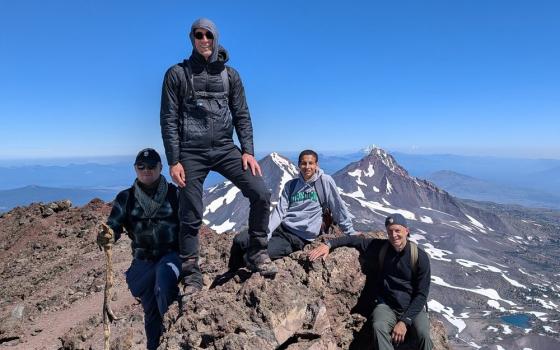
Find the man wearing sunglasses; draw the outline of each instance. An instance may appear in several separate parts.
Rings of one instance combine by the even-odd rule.
[[[106,223],[109,233],[101,228],[96,240],[100,247],[106,247],[116,242],[120,237],[124,229],[131,240],[133,261],[126,273],[126,281],[133,296],[140,299],[144,312],[145,329],[148,349],[157,349],[162,331],[162,318],[171,303],[177,299],[181,262],[178,252],[178,234],[179,230],[178,207],[178,189],[161,175],[162,165],[160,156],[154,149],[148,148],[139,152],[134,163],[134,167],[137,177],[132,187],[119,193],[113,203],[113,207]]]
[[[165,74],[162,91],[160,119],[163,140],[172,179],[180,188],[180,255],[183,262],[182,266],[184,294],[189,295],[202,289],[202,277],[198,262],[199,252],[198,232],[203,219],[203,205],[202,201],[203,183],[210,170],[217,171],[237,186],[250,201],[250,210],[248,226],[250,242],[246,257],[248,268],[265,276],[274,276],[277,270],[267,254],[267,231],[270,202],[270,193],[265,186],[260,168],[254,157],[252,124],[241,79],[236,70],[224,64],[228,61],[228,53],[219,43],[219,33],[215,24],[206,18],[194,21],[189,34],[193,49],[189,59],[171,67]],[[239,138],[240,149],[233,143],[233,129]]]

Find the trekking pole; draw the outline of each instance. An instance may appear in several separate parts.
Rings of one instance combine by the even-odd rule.
[[[104,336],[104,350],[110,350],[110,323],[118,319],[113,312],[110,306],[110,302],[112,294],[113,280],[112,248],[112,244],[103,245],[103,249],[105,253],[106,261],[106,275],[103,306],[103,314]],[[106,224],[102,223],[101,225],[104,235],[112,238],[113,232]]]

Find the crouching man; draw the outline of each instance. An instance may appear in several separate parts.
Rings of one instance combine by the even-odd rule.
[[[282,191],[278,203],[271,213],[268,228],[268,254],[272,260],[279,259],[304,248],[307,244],[311,243],[320,235],[328,231],[331,226],[335,221],[346,235],[355,234],[352,222],[352,217],[339,193],[336,185],[332,177],[326,174],[319,168],[318,155],[314,150],[304,150],[299,155],[298,164],[300,172],[298,177],[287,182]],[[244,265],[243,255],[248,249],[251,236],[244,232],[239,234],[234,238],[230,255],[229,268],[231,272]]]
[[[416,334],[419,344],[419,349],[426,350],[432,349],[432,342],[429,335],[429,323],[425,309],[430,283],[430,266],[429,259],[426,253],[417,247],[415,243],[408,240],[409,231],[406,219],[401,214],[392,214],[386,218],[385,224],[388,240],[368,238],[361,236],[345,236],[333,239],[310,251],[308,258],[312,261],[328,255],[330,251],[342,246],[355,247],[362,254],[365,265],[364,273],[375,280],[373,298],[376,304],[372,316],[374,345],[374,349],[393,349],[393,344],[397,345],[403,343],[410,329]]]
[[[137,177],[132,187],[120,192],[115,199],[107,224],[112,232],[106,235],[101,228],[96,241],[101,248],[118,241],[124,229],[130,238],[133,258],[131,266],[126,272],[126,281],[133,296],[140,299],[144,312],[145,329],[148,349],[157,349],[162,331],[162,318],[171,303],[176,300],[179,292],[178,285],[181,263],[178,253],[178,234],[179,230],[178,207],[178,189],[161,175],[162,167],[161,158],[155,150],[148,148],[138,152],[134,166]]]

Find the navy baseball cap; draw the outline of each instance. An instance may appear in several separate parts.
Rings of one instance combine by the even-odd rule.
[[[385,227],[387,227],[394,224],[401,225],[401,226],[408,227],[407,222],[404,216],[400,214],[396,213],[388,216],[387,217],[385,221]]]
[[[151,166],[155,166],[162,161],[159,154],[154,149],[150,148],[147,148],[140,151],[137,156],[134,165],[142,164],[143,163]]]

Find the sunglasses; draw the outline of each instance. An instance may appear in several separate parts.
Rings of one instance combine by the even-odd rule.
[[[137,169],[141,171],[146,169],[151,170],[152,170],[156,169],[157,165],[140,164],[139,163],[136,167]]]
[[[210,40],[214,39],[214,35],[210,32],[202,33],[204,32],[195,32],[194,35],[195,38],[199,40],[201,40],[205,37],[209,40]]]

